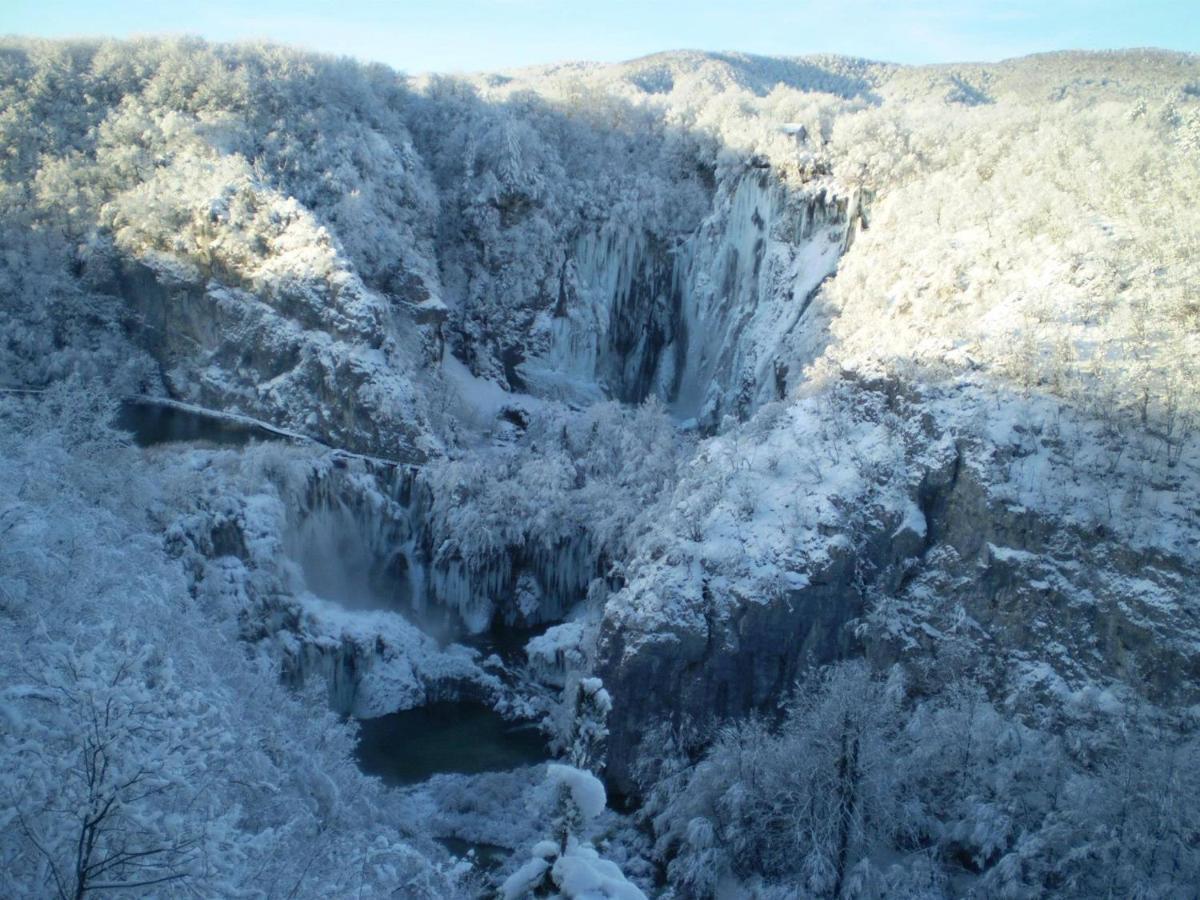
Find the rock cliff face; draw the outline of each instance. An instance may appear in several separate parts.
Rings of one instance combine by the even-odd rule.
[[[973,453],[974,462],[964,465],[951,489],[940,494],[929,518],[931,542],[923,560],[904,587],[878,606],[863,628],[865,652],[882,665],[905,658],[934,660],[960,651],[999,695],[1016,696],[1031,684],[1049,695],[1086,684],[1119,681],[1135,686],[1157,703],[1189,705],[1196,702],[1200,660],[1197,636],[1198,611],[1189,603],[1175,602],[1200,575],[1200,561],[1193,550],[1138,544],[1107,525],[1085,526],[997,498],[992,487],[995,478]],[[906,623],[903,629],[883,627],[885,616]]]
[[[726,414],[743,420],[765,402],[780,398],[822,345],[823,334],[800,326],[816,291],[834,269],[859,215],[848,199],[835,197],[823,182],[794,183],[765,168],[751,168],[716,185],[708,215],[696,230],[663,237],[636,225],[603,224],[550,251],[560,274],[554,301],[541,294],[528,299],[529,331],[490,335],[512,388],[578,404],[609,398],[632,404],[657,396],[678,416],[714,431]],[[438,393],[438,370],[447,342],[472,356],[480,351],[435,295],[439,287],[411,278],[419,303],[372,290],[348,269],[322,278],[245,281],[232,272],[204,271],[192,262],[160,253],[122,259],[99,288],[121,300],[127,331],[158,363],[169,396],[210,408],[250,415],[341,448],[406,463],[422,462],[441,448],[428,414],[429,397]]]
[[[881,534],[869,546],[858,548],[841,545],[832,550],[830,562],[812,574],[809,586],[775,598],[746,603],[724,616],[710,613],[693,616],[666,629],[659,626],[643,630],[637,622],[622,618],[606,618],[599,643],[599,671],[614,700],[606,775],[622,795],[637,790],[631,774],[651,728],[663,725],[705,735],[715,724],[759,710],[771,715],[782,698],[786,697],[806,669],[849,657],[859,644],[849,625],[863,613],[865,598],[859,568],[865,559],[889,560],[901,549]]]
[[[895,412],[924,422],[903,439],[906,496],[847,501],[836,527],[824,528],[821,543],[805,552],[786,577],[800,586],[749,596],[720,596],[730,588],[719,567],[700,559],[699,583],[668,574],[687,544],[668,545],[662,560],[644,556],[628,564],[631,587],[610,602],[600,629],[596,667],[614,698],[607,776],[620,793],[637,795],[635,769],[653,729],[665,725],[703,744],[715,724],[757,712],[771,716],[816,666],[863,655],[881,670],[900,663],[918,695],[967,675],[1020,710],[1039,703],[1070,706],[1084,692],[1120,682],[1166,707],[1194,705],[1200,695],[1200,609],[1182,598],[1200,575],[1200,560],[1194,540],[1173,541],[1171,534],[1186,533],[1187,504],[1157,512],[1144,533],[1125,521],[1083,522],[1062,496],[1024,506],[1013,495],[1005,450],[967,434],[963,423],[902,385],[863,382],[855,389],[863,400],[878,391],[900,399]],[[1070,483],[1060,461],[1045,464],[1045,483]],[[823,452],[817,441],[804,447],[815,456]],[[1016,424],[1013,437],[1028,436],[1028,429]]]
[[[655,727],[664,725],[703,742],[720,723],[758,712],[773,716],[806,674],[823,665],[864,653],[867,643],[860,625],[882,597],[902,593],[939,539],[940,517],[958,487],[961,459],[954,445],[931,430],[908,462],[911,493],[908,497],[874,497],[858,510],[847,509],[840,526],[823,528],[819,547],[809,551],[785,574],[784,588],[755,595],[719,596],[730,588],[718,568],[701,560],[700,595],[676,599],[671,616],[646,615],[637,599],[625,603],[619,595],[608,608],[600,631],[597,668],[614,697],[607,775],[621,794],[637,793],[632,773],[644,749],[640,743]],[[631,578],[636,581],[638,561],[633,562]],[[659,579],[668,591],[672,581]]]
[[[398,302],[390,304],[351,276],[334,285],[297,283],[266,292],[228,286],[215,279],[206,280],[190,266],[126,262],[109,288],[126,303],[129,333],[159,362],[168,393],[174,398],[210,408],[249,415],[345,449],[404,462],[420,462],[437,448],[425,419],[423,399],[413,381],[430,328],[419,328]]]

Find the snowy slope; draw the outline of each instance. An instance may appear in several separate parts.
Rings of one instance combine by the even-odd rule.
[[[36,838],[66,848],[73,834],[55,814],[82,731],[38,698],[64,689],[82,710],[105,682],[131,710],[162,708],[147,739],[122,731],[130,753],[217,785],[198,807],[167,777],[163,804],[133,803],[131,822],[171,845],[171,865],[213,893],[252,870],[268,894],[304,859],[298,894],[494,891],[513,873],[620,894],[653,889],[654,865],[678,896],[981,895],[1172,896],[1199,871],[1200,810],[1194,801],[1200,639],[1193,587],[1200,572],[1197,252],[1200,233],[1200,61],[1170,53],[1053,54],[989,65],[902,67],[859,60],[674,52],[613,65],[577,64],[423,80],[274,47],[219,47],[193,41],[51,43],[8,39],[0,72],[0,377],[4,451],[0,632],[5,670],[21,673],[4,696],[4,757],[36,776],[11,789],[0,859],[30,885],[49,885]],[[589,762],[637,822],[605,813],[602,833],[471,876],[450,867],[422,829],[492,842],[531,776],[497,777],[495,798],[450,775],[394,805],[350,768],[350,734],[300,702],[365,717],[457,697],[542,717],[565,755],[578,749],[578,685],[595,677],[612,701]],[[134,448],[107,427],[115,397],[146,393],[318,439],[295,446]],[[458,643],[547,625],[524,666]],[[212,815],[228,862],[189,849]],[[195,753],[167,759],[173,718],[184,723]],[[571,819],[562,805],[523,822],[525,832]]]

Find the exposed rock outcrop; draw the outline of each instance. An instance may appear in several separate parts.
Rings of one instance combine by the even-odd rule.
[[[657,616],[641,622],[636,607],[613,604],[601,628],[598,669],[614,699],[607,776],[621,793],[637,793],[634,770],[647,731],[664,724],[704,740],[713,725],[754,712],[772,714],[812,667],[863,654],[880,670],[900,663],[918,694],[967,675],[989,685],[994,695],[1024,707],[1033,701],[1069,705],[1076,693],[1120,680],[1156,703],[1188,706],[1200,697],[1200,607],[1186,600],[1186,586],[1200,578],[1197,554],[1141,545],[1112,529],[1080,526],[1065,509],[1055,516],[1010,502],[995,487],[994,446],[960,444],[938,465],[925,470],[911,499],[921,515],[917,521],[890,513],[865,515],[831,534],[822,566],[806,574],[804,587],[773,597],[748,597],[730,605],[705,595],[703,604],[684,605],[669,623]]]
[[[438,447],[424,418],[423,402],[412,379],[425,335],[397,305],[389,304],[351,276],[332,287],[323,283],[282,285],[269,292],[205,281],[194,268],[163,262],[125,262],[110,289],[127,303],[130,335],[159,362],[165,386],[173,398],[220,410],[246,414],[349,450],[406,462],[423,460]]]

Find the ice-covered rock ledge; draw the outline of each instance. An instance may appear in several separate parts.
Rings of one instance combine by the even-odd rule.
[[[608,601],[601,628],[597,669],[614,699],[607,772],[616,790],[633,791],[632,773],[644,735],[658,724],[701,735],[718,723],[757,710],[772,711],[806,670],[860,651],[851,624],[863,614],[871,590],[897,591],[927,548],[929,515],[941,493],[953,486],[960,462],[954,441],[915,411],[915,402],[896,385],[872,385],[849,376],[815,388],[792,406],[768,405],[751,422],[710,440],[702,452],[704,465],[693,466],[679,484],[640,553],[627,564],[628,584]]]
[[[314,677],[327,685],[330,705],[339,712],[360,717],[377,716],[438,700],[471,699],[493,704],[505,701],[508,690],[499,672],[478,650],[447,642],[422,630],[407,605],[405,567],[392,565],[408,526],[405,507],[397,501],[411,486],[411,471],[360,458],[341,456],[305,444],[252,445],[241,451],[192,449],[162,455],[161,464],[199,471],[205,488],[194,498],[194,510],[167,526],[168,548],[184,560],[202,602],[226,609],[225,619],[237,623],[240,635],[272,659],[286,681],[297,687]],[[339,563],[338,571],[324,571],[333,562]],[[345,547],[356,551],[342,559]]]
[[[501,700],[507,689],[495,672],[484,669],[479,651],[455,643],[441,649],[437,642],[397,613],[379,610],[349,612],[335,604],[311,595],[301,598],[299,619],[295,628],[276,634],[285,681],[298,687],[313,677],[328,682],[331,707],[341,713],[360,718],[375,717],[441,700],[473,699],[493,704]]]
[[[862,654],[881,667],[900,662],[918,692],[965,670],[1006,702],[1060,704],[1099,684],[1121,680],[1156,702],[1194,704],[1200,677],[1200,627],[1186,587],[1200,577],[1200,551],[1189,533],[1200,499],[1188,478],[1173,478],[1153,447],[1130,448],[1128,436],[1105,436],[1104,426],[1053,398],[1019,395],[967,377],[917,389],[897,379],[844,373],[785,409],[767,408],[747,425],[707,444],[708,464],[683,480],[641,553],[627,564],[628,585],[608,601],[601,630],[597,669],[614,699],[607,775],[619,792],[636,791],[634,772],[646,733],[663,724],[702,746],[713,725],[755,711],[772,712],[812,666]]]
[[[329,281],[281,280],[270,285],[224,283],[205,276],[192,265],[161,255],[124,263],[108,289],[125,301],[131,335],[158,361],[166,389],[173,399],[220,411],[251,416],[284,430],[300,433],[334,446],[388,459],[417,463],[438,450],[423,417],[423,401],[413,382],[413,359],[422,357],[426,331],[347,271]]]

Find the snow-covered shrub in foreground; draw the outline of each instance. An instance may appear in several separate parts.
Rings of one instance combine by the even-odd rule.
[[[646,900],[643,892],[625,878],[617,865],[600,857],[595,848],[584,839],[588,827],[606,808],[606,794],[603,784],[588,771],[564,764],[549,764],[547,772],[547,781],[554,791],[556,807],[553,840],[543,840],[534,845],[531,858],[507,878],[500,891],[505,900],[521,900],[534,894],[544,896],[547,890],[556,891],[555,895],[569,900]]]
[[[994,705],[977,685],[958,681],[937,697],[907,698],[897,673],[881,680],[859,661],[834,666],[789,705],[784,723],[776,729],[757,719],[725,728],[695,767],[665,762],[647,804],[671,884],[688,896],[711,897],[735,884],[759,897],[792,890],[811,897],[952,897],[974,889],[986,896],[1098,896],[1113,888],[1119,896],[1175,896],[1174,889],[1200,876],[1200,808],[1196,792],[1200,743],[1134,698],[1080,696],[1073,715],[1031,725]]]

